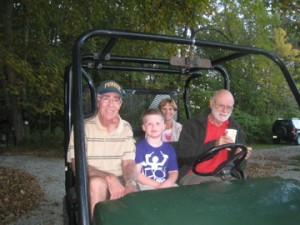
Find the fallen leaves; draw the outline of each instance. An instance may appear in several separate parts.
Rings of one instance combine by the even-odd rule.
[[[273,176],[278,170],[284,170],[286,166],[285,167],[284,161],[280,160],[280,158],[270,155],[269,156],[255,157],[255,158],[252,162],[247,164],[246,172],[249,177],[252,178],[256,178]]]
[[[42,189],[38,184],[35,177],[29,174],[22,171],[8,169],[6,168],[0,167],[0,220],[3,225],[7,224],[18,218],[20,216],[26,213],[34,207],[36,203],[40,200],[43,195]]]

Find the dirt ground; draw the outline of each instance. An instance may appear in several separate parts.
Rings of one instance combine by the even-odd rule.
[[[290,178],[300,180],[300,146],[279,146],[280,147],[273,149],[255,149],[252,155],[248,161],[247,173],[250,178],[272,176],[279,176],[287,179]]]

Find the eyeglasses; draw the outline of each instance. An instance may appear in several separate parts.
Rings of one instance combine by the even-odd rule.
[[[118,97],[112,98],[111,98],[108,96],[100,96],[99,98],[101,99],[104,104],[108,104],[111,103],[116,106],[120,105],[122,103],[122,99]]]
[[[228,112],[232,112],[234,108],[233,106],[226,106],[222,104],[217,104],[215,100],[213,100],[215,104],[215,105],[219,111],[224,110],[224,109]]]

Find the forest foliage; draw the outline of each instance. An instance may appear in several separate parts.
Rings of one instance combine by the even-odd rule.
[[[274,52],[284,61],[298,86],[300,88],[300,62],[299,37],[300,5],[299,0],[255,0],[251,1],[241,0],[188,0],[184,1],[176,0],[92,0],[88,1],[78,0],[7,0],[1,1],[0,46],[0,93],[1,109],[0,122],[9,120],[9,126],[14,128],[14,133],[17,144],[22,143],[27,134],[24,120],[29,121],[30,132],[43,131],[56,132],[58,127],[63,127],[63,79],[64,69],[71,61],[72,49],[76,39],[82,33],[92,29],[118,29],[171,35],[186,36],[194,34],[197,38],[258,47]],[[237,102],[234,114],[235,118],[242,124],[252,141],[265,141],[270,140],[270,131],[272,122],[278,117],[300,117],[299,108],[296,103],[286,85],[283,77],[270,61],[261,57],[257,57],[238,62],[247,69],[241,72],[240,65],[230,65],[229,70],[231,77],[231,86]],[[208,80],[206,84],[200,84],[198,92],[191,97],[196,100],[210,95],[215,86]],[[122,77],[119,81],[127,86],[133,85],[137,86],[141,85],[154,86],[158,82],[146,82],[142,77],[132,76],[129,83],[128,79]],[[165,78],[158,81],[162,88],[177,85],[177,81]],[[139,51],[151,51],[154,55],[158,53],[149,46],[142,46]],[[207,100],[199,103],[203,107],[207,107]],[[126,51],[125,45],[119,51]]]

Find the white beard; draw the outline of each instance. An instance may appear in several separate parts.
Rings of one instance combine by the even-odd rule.
[[[218,112],[217,110],[213,109],[212,108],[211,112],[214,118],[220,122],[222,122],[222,123],[229,119],[229,118],[231,114],[231,113]]]

